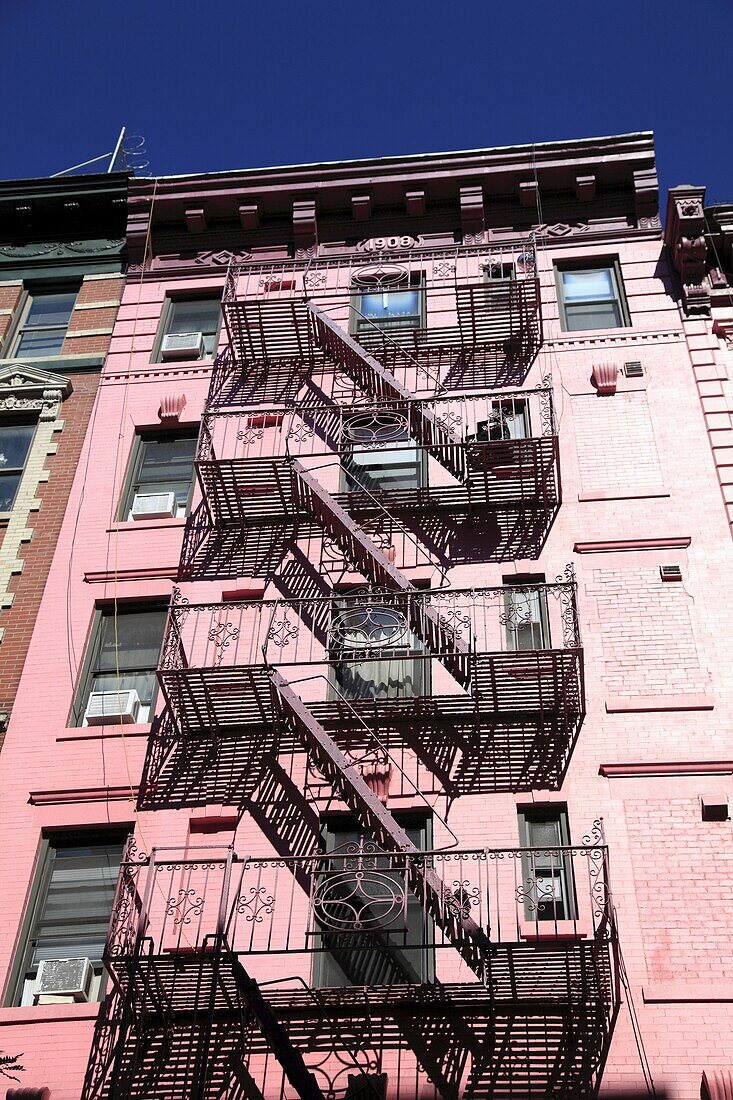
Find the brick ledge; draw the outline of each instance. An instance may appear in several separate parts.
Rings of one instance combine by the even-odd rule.
[[[605,707],[607,713],[613,713],[684,710],[712,710],[714,706],[714,697],[706,693],[690,693],[675,695],[639,696],[631,698],[609,695],[606,700]]]
[[[650,982],[642,987],[643,999],[645,1003],[662,1003],[677,1002],[690,1003],[701,1002],[718,1003],[733,1002],[733,985],[714,982],[691,982],[682,979],[670,981]]]

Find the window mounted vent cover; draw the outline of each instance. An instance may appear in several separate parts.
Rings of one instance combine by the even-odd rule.
[[[43,959],[39,965],[36,988],[36,997],[47,996],[67,998],[71,1001],[86,1002],[90,999],[91,988],[94,977],[93,965],[87,957],[66,959]]]
[[[643,377],[644,371],[641,362],[635,361],[633,362],[626,362],[624,365],[624,373],[626,378],[638,378]]]
[[[202,332],[193,332],[189,333],[170,333],[164,336],[161,347],[161,356],[163,360],[184,359],[193,359],[202,358],[204,351],[204,338]]]
[[[88,725],[98,725],[113,722],[133,723],[137,721],[140,708],[140,700],[136,690],[132,689],[126,691],[98,692],[91,692],[85,713],[85,718]]]
[[[660,576],[662,581],[673,582],[682,580],[682,573],[680,565],[660,565]]]
[[[175,516],[176,512],[176,501],[174,492],[170,491],[163,493],[155,493],[151,494],[145,493],[136,494],[132,504],[131,515],[134,520],[146,519],[167,518]]]

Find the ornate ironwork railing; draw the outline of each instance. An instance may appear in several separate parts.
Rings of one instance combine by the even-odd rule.
[[[574,575],[569,565],[564,576],[551,583],[464,589],[415,590],[395,592],[361,591],[357,594],[303,599],[267,599],[218,603],[190,603],[174,588],[159,664],[160,672],[179,669],[213,669],[269,665],[294,666],[414,660],[427,661],[442,655],[453,655],[458,639],[476,655],[499,653],[518,656],[555,649],[579,650],[581,643]],[[444,629],[435,629],[436,615]]]
[[[283,977],[301,968],[308,979],[308,957],[317,956],[314,985],[374,985],[434,981],[476,981],[465,969],[447,932],[450,920],[436,921],[434,912],[410,890],[416,876],[429,869],[440,883],[441,902],[447,914],[459,913],[471,918],[497,950],[506,944],[541,946],[616,939],[606,850],[599,822],[582,845],[541,848],[462,849],[419,853],[384,852],[362,837],[330,853],[290,858],[237,855],[232,847],[156,848],[148,855],[138,853],[133,841],[122,863],[105,955],[114,977],[116,965],[151,956],[172,958],[224,951],[246,956],[247,971],[259,980]]]

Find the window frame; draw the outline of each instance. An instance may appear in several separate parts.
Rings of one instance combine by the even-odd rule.
[[[54,867],[56,849],[63,847],[83,847],[90,844],[119,843],[121,848],[121,860],[124,853],[124,846],[134,827],[133,822],[109,826],[72,828],[42,832],[31,876],[30,888],[13,954],[9,977],[3,1003],[6,1008],[21,1007],[31,959],[35,948],[34,932],[37,927],[47,900]],[[95,967],[95,974],[100,979],[95,1000],[88,1003],[98,1003],[104,999],[107,977],[106,969]]]
[[[158,328],[151,358],[151,362],[158,363],[166,362],[161,357],[163,338],[168,334],[168,327],[171,322],[176,304],[180,304],[188,302],[215,301],[219,303],[219,313],[218,320],[214,335],[214,346],[212,356],[205,352],[196,362],[213,361],[217,356],[223,318],[222,302],[223,288],[219,288],[208,292],[202,290],[182,293],[170,293],[166,294],[162,309]]]
[[[407,272],[407,284],[405,288],[400,285],[381,287],[376,283],[373,288],[352,281],[350,289],[349,334],[355,337],[369,333],[376,340],[380,334],[390,338],[392,333],[413,332],[424,330],[427,326],[427,291],[426,274],[424,270]],[[382,326],[374,319],[367,320],[360,307],[362,298],[365,294],[376,293],[398,293],[416,291],[418,296],[418,312],[414,315],[416,323],[406,323],[395,320]]]
[[[619,256],[611,257],[594,257],[576,261],[555,261],[554,268],[559,317],[562,331],[570,334],[597,331],[604,331],[632,327],[632,322],[625,290]],[[562,276],[565,272],[591,272],[601,270],[610,271],[620,318],[619,324],[599,327],[570,328],[568,324],[564,282]],[[575,305],[586,305],[591,303],[580,302]]]
[[[22,468],[14,467],[9,470],[0,471],[0,480],[12,471],[19,470],[18,483],[9,509],[0,511],[0,517],[10,516],[14,507],[18,492],[21,486],[30,455],[34,446],[38,425],[38,415],[32,415],[13,417],[9,415],[3,415],[0,419],[0,429],[7,426],[12,427],[20,427],[29,426],[33,428]]]
[[[68,720],[68,728],[84,728],[84,716],[102,645],[102,624],[105,618],[113,616],[115,612],[115,605],[110,603],[95,607],[86,643],[84,659],[78,679]],[[117,614],[121,616],[143,612],[160,610],[168,613],[169,601],[165,596],[142,601],[120,602],[117,606]],[[150,725],[154,719],[159,689],[157,678],[154,674],[153,689],[147,718],[140,724]],[[165,630],[165,620],[161,636],[161,646]],[[153,671],[157,671],[157,661]]]
[[[343,433],[339,448],[341,453],[340,468],[339,492],[356,495],[361,492],[374,496],[399,492],[418,492],[428,487],[428,458],[426,449],[408,435],[406,439],[395,441],[396,445],[390,446],[391,440],[385,439],[380,446],[376,438],[374,444],[358,442],[350,439],[347,434],[350,421],[369,415],[371,410],[360,411],[356,407],[348,416],[343,417]],[[360,463],[354,461],[354,454],[378,454],[382,452],[397,454],[406,454],[414,451],[417,457],[414,463],[396,461],[392,463],[385,463],[385,468],[390,465],[414,468],[416,475],[416,485],[405,488],[392,489],[381,486],[357,488],[350,488],[349,480],[356,480],[354,475],[350,473],[348,465],[350,460],[357,468]],[[370,463],[362,463],[362,468],[368,467]]]
[[[149,429],[143,428],[136,430],[130,453],[126,478],[121,495],[117,516],[117,522],[130,522],[130,514],[145,455],[145,443],[156,442],[172,439],[191,438],[198,440],[200,425],[193,424],[189,426],[185,425],[177,429]],[[194,450],[189,489],[184,508],[184,513],[170,518],[178,520],[186,518],[190,515],[191,506],[196,479]],[[151,522],[170,522],[159,519]],[[161,492],[167,491],[161,488]]]
[[[333,596],[329,622],[328,675],[328,696],[331,701],[344,699],[347,703],[369,701],[383,704],[399,700],[425,698],[432,692],[432,660],[437,659],[426,648],[419,636],[407,625],[409,640],[420,643],[420,649],[413,645],[405,646],[404,656],[397,655],[381,660],[375,657],[365,657],[363,661],[339,658],[340,650],[333,637],[334,624],[343,612],[363,606],[379,610],[383,607],[391,610],[390,606],[380,601],[379,594],[375,593],[372,600],[364,599],[364,603],[351,603],[347,597],[357,595],[352,590],[342,591],[335,589]],[[384,696],[349,694],[346,685],[339,680],[339,669],[353,670],[391,664],[404,664],[406,674],[412,671],[420,683],[421,691],[409,695],[401,692]],[[385,645],[384,648],[393,651],[404,647]],[[378,644],[367,648],[378,649]],[[406,676],[400,682],[404,685]],[[347,601],[343,605],[341,599]]]
[[[538,619],[533,618],[528,621],[528,625],[538,625],[542,645],[538,647],[534,646],[528,649],[519,645],[520,636],[518,630],[511,630],[507,622],[504,628],[504,651],[508,653],[543,652],[552,649],[552,631],[549,612],[545,574],[526,574],[514,576],[504,576],[502,580],[504,603],[504,614],[508,616],[511,612],[512,598],[516,593],[512,590],[521,585],[535,594],[539,615]]]
[[[532,845],[531,840],[531,824],[557,823],[561,842],[560,847],[571,847],[568,809],[565,803],[537,803],[530,806],[519,807],[517,811],[520,846],[525,849],[544,850],[542,845]],[[563,855],[557,860],[557,875],[561,883],[561,896],[565,911],[561,917],[551,914],[541,917],[538,910],[533,913],[530,908],[531,899],[525,896],[524,909],[524,918],[534,923],[547,926],[555,924],[559,921],[577,921],[579,917],[577,890],[574,877],[574,862],[571,856]],[[535,879],[543,877],[537,874],[537,865],[530,866],[528,856],[524,854],[521,859],[523,879],[526,885],[530,878]],[[555,866],[551,862],[550,869],[555,871]]]
[[[349,831],[358,831],[368,843],[375,843],[367,832],[351,814],[338,813],[321,816],[321,836],[320,855],[325,856],[337,850],[339,846],[333,843],[336,837]],[[425,853],[433,850],[433,816],[429,813],[407,811],[394,813],[395,818],[400,827],[407,831],[421,831],[421,843],[414,842]],[[313,916],[313,927],[319,949],[312,954],[311,979],[314,988],[334,988],[324,984],[329,965],[340,968],[338,962],[332,960],[330,951],[322,949],[321,938],[322,933],[315,931],[317,922]],[[435,925],[433,919],[428,919],[426,940],[420,953],[426,963],[426,973],[420,978],[421,985],[435,981],[436,966],[435,949]],[[411,948],[407,946],[408,958]],[[408,906],[410,892],[408,887]]]
[[[14,315],[13,321],[7,335],[7,353],[0,355],[0,359],[17,359],[33,361],[43,361],[56,358],[62,354],[63,343],[66,338],[81,287],[80,281],[74,279],[68,283],[58,281],[25,284]],[[64,331],[64,336],[58,351],[39,355],[31,355],[19,352],[18,347],[25,328],[25,321],[29,314],[34,299],[45,294],[68,294],[73,292],[75,296]],[[59,329],[63,326],[44,326],[44,330]]]

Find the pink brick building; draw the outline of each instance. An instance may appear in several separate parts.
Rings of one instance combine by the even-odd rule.
[[[702,188],[673,189],[662,229],[651,134],[535,146],[141,181],[129,189],[128,277],[81,462],[0,760],[7,818],[0,840],[4,989],[0,1049],[24,1064],[7,1097],[96,1098],[535,1098],[664,1094],[675,1100],[726,1096],[731,1083],[731,682],[728,673],[731,624],[731,224],[726,207],[705,212]]]

